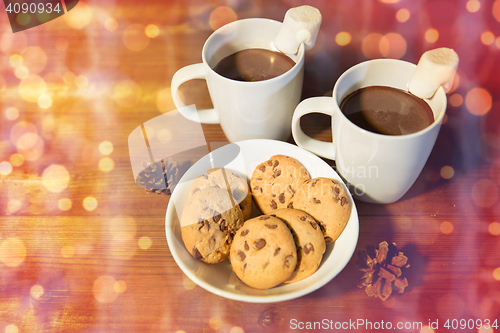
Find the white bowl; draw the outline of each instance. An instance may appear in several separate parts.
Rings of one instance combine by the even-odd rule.
[[[166,212],[166,235],[169,248],[174,259],[182,271],[199,286],[217,295],[230,299],[247,302],[263,303],[278,302],[293,299],[310,293],[322,287],[334,278],[347,265],[353,254],[357,243],[359,232],[359,223],[357,211],[351,196],[352,208],[350,219],[345,229],[341,235],[334,243],[327,246],[323,259],[317,271],[309,277],[301,281],[289,284],[283,284],[267,290],[258,290],[247,286],[240,281],[232,270],[228,260],[218,264],[207,264],[193,258],[186,249],[182,240],[178,215],[180,215],[187,199],[187,194],[193,180],[213,167],[224,167],[235,171],[249,179],[257,165],[267,160],[274,155],[285,155],[297,159],[310,173],[312,178],[325,177],[342,181],[336,172],[327,164],[317,156],[296,146],[284,142],[271,140],[247,140],[226,145],[215,150],[198,161],[185,173],[172,193]],[[255,207],[253,212],[255,216],[260,214]]]

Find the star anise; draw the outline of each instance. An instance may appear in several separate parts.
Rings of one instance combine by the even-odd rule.
[[[370,246],[358,252],[358,259],[356,263],[358,268],[361,272],[358,287],[361,288],[365,287],[365,290],[368,296],[378,297],[383,300],[386,301],[395,289],[399,293],[403,293],[406,286],[408,286],[408,282],[403,272],[409,267],[408,259],[403,252],[399,252],[395,243],[389,245],[386,241],[379,243],[378,247]]]

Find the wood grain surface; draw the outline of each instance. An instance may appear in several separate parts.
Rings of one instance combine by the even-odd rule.
[[[285,332],[310,331],[382,332],[381,322],[408,325],[400,332],[500,332],[500,328],[485,325],[487,320],[500,326],[500,118],[499,113],[500,7],[497,1],[289,1],[82,1],[69,13],[46,24],[13,34],[6,15],[0,14],[0,244],[0,332]],[[318,7],[324,16],[316,47],[306,54],[303,97],[329,95],[338,76],[352,65],[371,58],[399,58],[416,63],[424,50],[444,46],[454,48],[460,56],[459,78],[448,96],[447,115],[435,146],[419,178],[407,194],[395,204],[379,205],[356,201],[361,229],[355,255],[343,271],[328,284],[307,296],[279,303],[257,304],[229,300],[206,291],[187,278],[173,260],[165,236],[165,213],[170,195],[150,194],[135,184],[129,156],[128,137],[133,130],[153,118],[175,109],[170,92],[170,79],[183,66],[200,62],[203,43],[215,28],[236,18],[263,17],[282,20],[288,8],[306,3]],[[395,242],[409,259],[408,286],[403,294],[395,294],[385,301],[368,295],[357,286],[356,252],[384,241]],[[301,119],[305,132],[319,140],[331,140],[330,118],[314,113]],[[204,81],[196,80],[180,87],[186,103],[202,108],[212,105]],[[202,125],[207,143],[227,141],[219,125]],[[474,326],[460,329],[460,320],[474,320]],[[316,322],[333,326],[305,330]],[[354,328],[352,322],[364,324]]]

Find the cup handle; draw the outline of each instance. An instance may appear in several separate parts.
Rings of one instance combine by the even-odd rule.
[[[300,118],[306,114],[311,113],[322,113],[333,117],[334,101],[333,97],[313,97],[302,101],[295,109],[292,120],[292,134],[294,139],[298,146],[312,152],[317,155],[328,159],[335,160],[335,150],[334,143],[325,142],[311,138],[304,133],[300,126]]]
[[[181,100],[178,89],[181,84],[192,79],[206,79],[206,75],[203,63],[199,63],[197,64],[189,65],[178,70],[172,78],[171,85],[171,92],[175,106],[184,117],[192,121],[200,123],[213,124],[219,124],[219,119],[217,111],[214,108],[197,110],[196,108],[187,108],[185,103]]]

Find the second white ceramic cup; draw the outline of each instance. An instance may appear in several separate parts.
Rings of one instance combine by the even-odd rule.
[[[416,68],[414,64],[400,60],[390,59],[377,59],[363,62],[352,67],[342,74],[334,86],[332,97],[315,97],[304,100],[296,108],[292,122],[292,133],[297,145],[320,156],[336,161],[337,172],[348,182],[354,196],[364,201],[379,203],[392,203],[397,201],[410,189],[422,170],[433,148],[440,129],[447,105],[445,92],[441,86],[431,99],[426,99],[434,115],[434,122],[426,128],[413,134],[403,135],[382,135],[365,130],[352,123],[341,111],[339,105],[347,95],[361,88],[369,86],[388,86],[405,90]],[[313,139],[305,134],[300,127],[300,118],[307,113],[323,113],[332,116],[332,142],[325,142]]]
[[[283,23],[274,20],[258,18],[252,18],[235,21],[224,26],[215,31],[205,42],[202,52],[202,63],[187,66],[182,68],[175,73],[172,79],[171,87],[174,103],[179,110],[192,110],[183,103],[179,95],[178,89],[181,84],[192,79],[206,79],[214,108],[189,112],[181,112],[187,119],[203,123],[220,123],[221,127],[229,141],[233,142],[250,139],[265,139],[286,140],[290,137],[292,116],[295,108],[300,100],[302,90],[304,57],[304,48],[303,44],[296,55],[290,56],[296,63],[294,67],[282,75],[268,80],[249,82],[232,80],[218,74],[213,69],[217,63],[225,57],[243,49],[254,48],[261,48],[274,50],[273,41]]]

